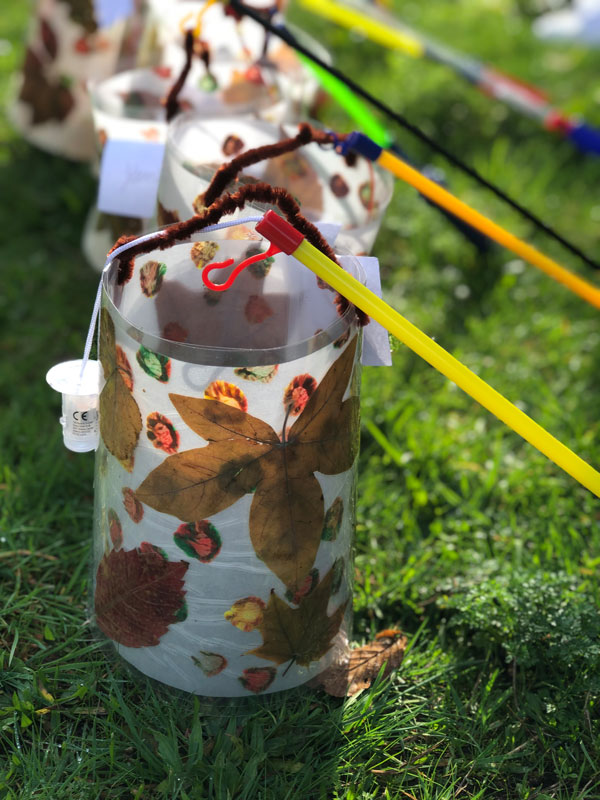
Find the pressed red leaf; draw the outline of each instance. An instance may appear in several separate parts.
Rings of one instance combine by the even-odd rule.
[[[347,183],[344,179],[340,174],[334,174],[331,178],[329,184],[331,190],[336,197],[341,198],[346,196],[350,191]]]
[[[55,59],[58,53],[58,41],[53,29],[47,20],[43,18],[40,18],[40,30],[41,38],[47,53],[51,60]]]
[[[194,523],[184,523],[174,532],[174,541],[189,557],[197,559],[203,563],[210,563],[219,554],[222,544],[221,536],[215,527],[207,520],[202,520]]]
[[[284,392],[283,404],[292,416],[298,416],[304,409],[310,397],[314,392],[317,386],[316,380],[310,374],[303,374],[295,377],[286,388]]]
[[[248,668],[243,670],[242,676],[238,679],[244,688],[256,694],[263,692],[272,684],[276,676],[276,668],[270,667],[262,667],[258,668]]]
[[[144,511],[142,504],[137,500],[132,489],[128,487],[124,487],[122,490],[123,498],[123,504],[128,514],[134,523],[139,523],[143,517]]]
[[[119,549],[123,543],[123,535],[122,526],[118,516],[114,509],[110,508],[108,511],[109,534],[113,545],[115,549]]]
[[[187,340],[189,334],[188,330],[175,321],[171,321],[164,326],[162,334],[164,338],[172,341],[183,342]]]
[[[234,156],[240,153],[244,148],[244,143],[240,137],[232,134],[226,137],[222,145],[222,151],[225,156]]]
[[[175,429],[171,421],[166,417],[158,412],[153,412],[147,416],[146,423],[147,429],[146,433],[148,438],[153,444],[155,448],[160,449],[169,455],[176,453],[179,447],[179,434]]]
[[[275,313],[269,304],[262,296],[256,295],[250,295],[244,309],[244,314],[247,320],[251,324],[259,324],[263,322]]]
[[[182,612],[185,608],[184,576],[189,566],[185,561],[171,562],[157,549],[143,541],[139,548],[132,550],[113,550],[100,561],[96,575],[95,602],[96,622],[106,636],[123,645],[131,647],[144,647],[157,646],[169,627],[182,619]]]
[[[313,567],[308,574],[297,591],[293,594],[289,589],[285,594],[285,599],[294,605],[298,605],[302,599],[308,595],[315,587],[319,582],[319,570]]]

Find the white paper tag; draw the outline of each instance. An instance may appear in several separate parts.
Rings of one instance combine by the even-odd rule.
[[[333,247],[336,239],[342,227],[340,223],[336,223],[317,221],[315,225],[329,245]]]
[[[108,27],[114,23],[133,14],[134,10],[134,4],[133,0],[94,0],[95,17],[99,28],[103,28]]]
[[[391,366],[392,362],[388,331],[382,325],[371,319],[369,323],[363,330],[363,341],[362,364],[366,366]],[[377,258],[364,256],[356,257],[350,257],[340,256],[338,260],[343,266],[345,258],[357,258],[366,273],[366,287],[379,297],[382,297],[379,263]]]
[[[98,207],[101,212],[141,218],[150,218],[154,214],[165,145],[161,142],[116,140],[109,139],[106,143],[102,155],[98,195]]]

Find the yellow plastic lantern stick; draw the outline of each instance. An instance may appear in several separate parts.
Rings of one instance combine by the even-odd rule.
[[[318,14],[344,26],[358,29],[374,42],[393,49],[398,49],[416,58],[422,57],[425,53],[425,45],[408,31],[403,31],[397,27],[392,28],[368,16],[368,13],[362,13],[347,6],[341,6],[330,0],[302,0],[302,4]]]
[[[594,469],[445,350],[371,291],[337,265],[312,245],[292,226],[272,211],[268,211],[262,221],[256,225],[256,230],[268,239],[282,251],[293,256],[346,298],[382,325],[398,339],[540,451],[585,487],[600,498],[600,473]]]
[[[457,198],[445,189],[409,165],[397,156],[377,145],[364,134],[353,131],[341,145],[343,151],[354,150],[389,171],[397,177],[414,187],[423,195],[472,226],[534,266],[597,308],[600,308],[600,289],[560,265],[555,261],[495,223]]]

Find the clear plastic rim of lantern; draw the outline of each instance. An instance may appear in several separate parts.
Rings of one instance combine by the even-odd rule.
[[[178,75],[165,78],[156,73],[153,67],[144,67],[121,72],[100,81],[88,80],[88,89],[93,108],[113,117],[144,121],[164,121],[164,106],[160,105],[154,109],[146,106],[138,106],[122,102],[122,110],[119,109],[114,94],[119,84],[129,79],[130,83],[128,91],[150,91],[143,86],[155,85],[158,94],[165,95],[176,80]],[[251,114],[257,111],[265,111],[284,99],[274,82],[270,88],[274,90],[273,96],[243,103],[233,103],[213,102],[213,98],[219,98],[219,89],[215,92],[205,92],[193,85],[184,85],[181,95],[181,100],[187,100],[194,105],[194,100],[198,105],[197,113],[202,113],[201,104],[202,97],[211,101],[208,111],[209,116],[218,118]],[[224,66],[235,68],[249,66],[243,62],[236,60],[216,63],[214,67],[217,71]]]
[[[181,114],[169,125],[165,147],[166,151],[165,156],[170,156],[185,170],[194,176],[210,182],[218,166],[211,167],[210,162],[194,164],[189,157],[175,141],[175,137],[178,131],[185,126],[198,122],[209,123],[212,118],[221,121],[229,115],[214,115],[206,116],[196,111],[189,111]],[[384,212],[392,198],[395,183],[392,174],[375,164],[372,164],[373,174],[382,187],[382,196],[377,200]],[[277,125],[266,120],[253,118],[243,120],[251,123],[259,129],[270,135],[274,132],[283,130],[287,136],[297,135],[299,123],[287,122]],[[342,227],[342,231],[353,231],[361,230],[369,224],[371,220],[369,214],[364,221]],[[262,204],[254,203],[246,205],[246,209],[257,209],[262,213],[269,207]],[[322,123],[308,118],[306,121],[316,128],[325,129]],[[314,222],[315,218],[310,209],[306,209],[307,218]],[[345,164],[343,157],[339,156],[340,164]],[[324,173],[319,170],[319,176],[323,179]],[[265,162],[260,162],[257,166],[261,167]],[[252,175],[252,165],[248,169]],[[277,138],[273,142],[281,140]]]
[[[120,287],[116,284],[117,260],[112,260],[102,273],[103,305],[108,308],[116,328],[148,349],[165,356],[189,363],[210,366],[260,366],[286,362],[301,358],[334,342],[351,327],[355,320],[355,308],[350,305],[343,314],[338,316],[328,326],[309,337],[290,343],[270,348],[249,348],[216,346],[173,341],[144,330],[125,316],[113,298],[115,290],[119,291]],[[343,267],[362,283],[366,284],[366,274],[357,257],[348,253],[338,253],[349,259],[351,270],[346,263]],[[219,237],[210,233],[203,235],[202,231],[187,241],[174,243],[173,247],[187,246],[195,241],[219,241]],[[238,241],[260,245],[259,240],[247,239]],[[307,269],[302,264],[294,259],[298,269]],[[155,251],[144,254],[144,258],[151,258]],[[262,245],[266,250],[269,243],[263,240]]]

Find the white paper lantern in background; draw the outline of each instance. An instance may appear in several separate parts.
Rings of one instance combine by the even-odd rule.
[[[205,289],[199,266],[232,258],[238,263],[251,250],[268,247],[263,241],[226,240],[207,233],[202,238],[136,258],[132,280],[119,287],[115,263],[104,273],[100,355],[106,381],[100,399],[101,443],[97,455],[94,537],[95,610],[97,624],[125,660],[149,676],[179,689],[212,697],[240,697],[279,691],[305,683],[342,655],[349,635],[351,612],[352,551],[358,412],[360,334],[352,308],[340,317],[332,292],[318,288],[314,275],[291,258],[281,254],[247,268],[228,291],[219,293]]]
[[[101,80],[113,74],[117,67],[127,27],[127,19],[120,19],[107,27],[99,28],[94,15],[92,3],[62,2],[58,0],[38,0],[30,29],[24,63],[20,77],[15,98],[9,109],[10,118],[25,138],[34,145],[57,155],[76,160],[91,160],[94,155],[94,141],[91,108],[86,85],[89,79]]]

